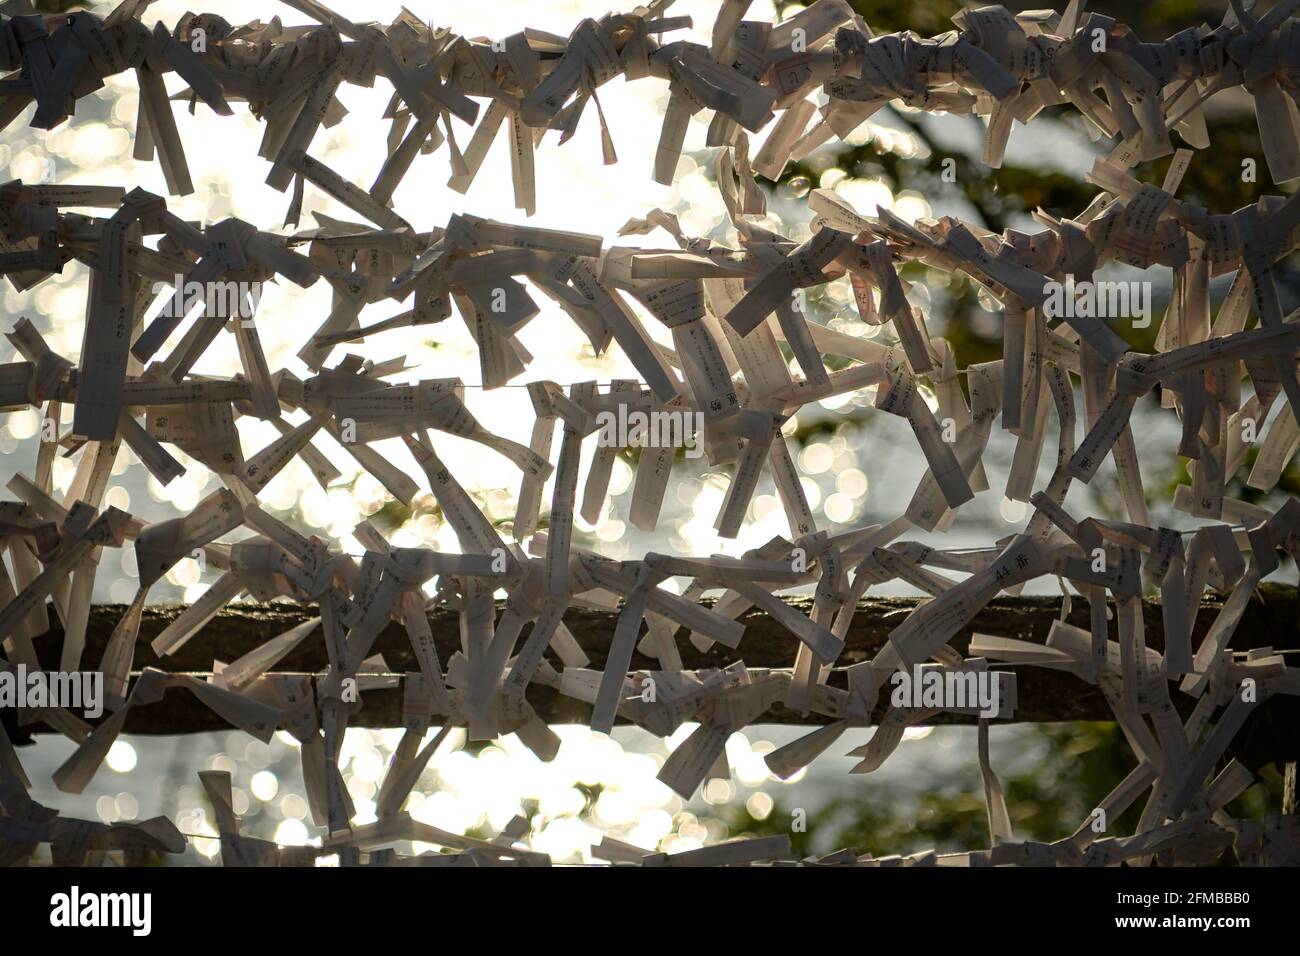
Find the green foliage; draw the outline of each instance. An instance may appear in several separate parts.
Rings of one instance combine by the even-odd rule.
[[[896,195],[906,189],[918,192],[935,205],[956,203],[973,210],[973,220],[994,231],[1004,230],[1040,208],[1057,217],[1071,217],[1083,210],[1098,192],[1096,187],[1061,172],[1008,162],[996,171],[980,163],[978,157],[939,149],[919,115],[886,107],[875,119],[901,122],[922,146],[913,156],[896,153],[876,137],[861,146],[840,142],[786,168],[780,185],[806,179],[815,185],[830,170],[841,170],[853,177],[882,179]],[[1214,148],[1197,151],[1179,189],[1178,196],[1219,214],[1230,212],[1255,202],[1260,196],[1285,191],[1272,184],[1259,139],[1256,117],[1246,100],[1225,94],[1211,100],[1206,117],[1213,130]],[[966,278],[913,264],[904,271],[904,278],[943,293],[942,307],[929,312],[932,334],[942,335],[953,347],[958,367],[1001,358],[1001,320],[980,306],[976,285]],[[1145,41],[1154,42],[1203,23],[1218,25],[1228,5],[1200,0],[1158,0],[1145,4],[1089,3],[1089,11],[1113,16]],[[951,17],[964,5],[954,2],[858,2],[853,4],[876,34],[909,29],[929,37],[953,28]],[[1085,122],[1070,105],[1047,108],[1036,122],[1058,121],[1071,128],[1069,149],[1086,145]],[[1150,353],[1163,315],[1156,314],[1149,328],[1114,327],[1133,349]],[[1134,172],[1143,182],[1162,183],[1170,157],[1137,167]],[[1242,160],[1256,160],[1256,182],[1242,182]],[[956,183],[942,181],[943,161],[956,159]],[[1284,263],[1279,272],[1284,287],[1292,270]],[[983,134],[983,122],[972,117],[966,119]],[[1032,4],[1006,4],[1013,13]],[[1174,134],[1174,147],[1186,145]]]
[[[838,796],[808,813],[806,832],[791,832],[792,808],[779,800],[767,817],[756,820],[742,804],[716,811],[733,836],[790,835],[796,854],[801,857],[846,848],[876,856],[913,853],[932,848],[942,853],[987,848],[990,842],[982,782],[973,754],[971,760],[955,772],[933,779],[927,773],[924,790],[862,776],[854,797]],[[1013,774],[1000,771],[994,757],[1017,839],[1050,842],[1069,836],[1137,763],[1116,723],[1081,722],[1019,728],[1032,758]],[[1226,808],[1232,816],[1255,818],[1278,811],[1281,801],[1281,780],[1275,768],[1265,768],[1258,783]],[[1110,823],[1108,835],[1120,836],[1135,832],[1144,802],[1140,801]]]
[[[414,512],[399,501],[393,499],[388,501],[371,517],[377,527],[382,531],[393,531],[403,526],[414,516]]]

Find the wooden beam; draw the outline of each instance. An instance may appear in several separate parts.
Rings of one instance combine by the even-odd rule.
[[[210,672],[214,660],[230,662],[274,636],[314,615],[314,610],[287,603],[261,604],[239,602],[226,608],[176,653],[160,660],[148,645],[182,608],[160,605],[144,611],[134,666],[185,672]],[[1017,723],[1112,719],[1100,691],[1064,672],[1019,666]],[[752,610],[741,618],[746,630],[737,650],[717,646],[702,654],[680,633],[678,643],[686,669],[720,668],[739,659],[752,668],[792,667],[797,647],[796,639],[765,613]],[[1043,643],[1062,606],[1060,597],[1021,597],[994,599],[951,644],[965,654],[973,631]],[[1236,650],[1267,646],[1298,649],[1296,588],[1266,583],[1257,590],[1230,644]],[[870,659],[919,602],[912,598],[868,598],[860,604],[837,667]],[[125,731],[142,734],[182,734],[229,729],[227,725],[187,694],[168,694],[162,703],[132,709]],[[563,619],[596,668],[603,669],[616,614],[574,608]],[[539,715],[550,724],[587,723],[591,714],[589,705],[534,684],[527,695]],[[401,726],[400,690],[365,691],[361,710],[350,719],[350,726],[373,727]],[[96,668],[123,606],[101,605],[92,608],[82,668]],[[404,628],[391,621],[375,643],[373,653],[382,654],[393,673],[419,669]],[[321,673],[328,664],[319,629],[278,664],[277,672]],[[428,616],[443,664],[460,647],[458,621],[454,611],[439,607]],[[52,630],[35,641],[43,665],[57,668],[62,632],[51,610]],[[1162,616],[1158,602],[1143,601],[1147,646],[1163,650]],[[828,720],[818,714],[801,715],[778,705],[764,714],[764,723],[813,724]],[[1204,601],[1195,623],[1193,645],[1198,646],[1223,602],[1215,595]],[[1075,597],[1068,623],[1089,627],[1088,601]],[[633,669],[658,669],[655,660],[636,654]],[[30,731],[43,732],[41,724],[18,729],[8,724],[18,743]],[[1194,700],[1174,692],[1175,705],[1189,713]],[[809,600],[789,597],[788,604],[807,614]],[[1277,726],[1300,727],[1300,714],[1295,720],[1268,722]],[[942,722],[970,722],[969,718],[948,714]],[[1296,700],[1285,697],[1279,704],[1290,709]],[[842,674],[834,674],[832,682],[844,686]],[[1111,620],[1111,640],[1117,639],[1116,624]]]

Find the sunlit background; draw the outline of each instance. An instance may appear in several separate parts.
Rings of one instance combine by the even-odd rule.
[[[788,832],[798,808],[809,818],[795,845],[812,853],[850,845],[880,853],[985,846],[983,802],[972,728],[914,728],[898,753],[873,776],[850,777],[845,753],[869,739],[871,730],[851,731],[809,769],[783,782],[768,773],[762,756],[805,730],[761,725],[733,735],[727,746],[732,780],[710,782],[686,802],[654,778],[669,752],[695,728],[689,723],[666,741],[629,727],[608,736],[562,726],[559,757],[543,764],[511,734],[487,746],[469,745],[457,730],[434,757],[406,807],[414,818],[454,832],[493,836],[517,814],[529,818],[528,845],[561,861],[587,861],[602,832],[644,848],[678,851],[744,833]],[[769,188],[769,226],[799,241],[811,234],[806,198],[811,188],[831,188],[867,215],[879,205],[908,220],[942,214],[1038,232],[1028,213],[1040,202],[1063,214],[1079,211],[1092,193],[1081,177],[1104,150],[1067,117],[1047,116],[1014,131],[1006,157],[1009,191],[977,163],[983,128],[973,119],[883,110],[843,142],[822,147]],[[183,738],[121,737],[84,795],[58,793],[48,778],[74,745],[51,736],[20,752],[38,800],[69,814],[112,822],[164,814],[196,838],[217,833],[196,771],[229,770],[244,832],[284,844],[314,843],[294,740],[282,731],[267,745],[235,732]],[[693,119],[674,187],[656,185],[650,175],[668,88],[662,81],[616,79],[599,90],[620,162],[603,167],[597,119],[591,114],[562,148],[550,134],[537,152],[538,209],[530,224],[615,237],[623,223],[658,207],[678,214],[684,232],[736,245],[703,145],[709,111]],[[810,506],[831,532],[892,519],[902,512],[926,466],[905,421],[872,410],[872,388],[806,405],[785,427]],[[468,384],[468,407],[493,430],[527,445],[533,414],[523,383],[638,377],[617,345],[598,357],[568,317],[539,296],[543,312],[518,334],[535,361],[509,388],[482,390],[475,342],[457,316],[436,325],[389,332],[335,351],[381,360],[404,355],[411,368],[404,380],[458,375]],[[1012,821],[1038,837],[1066,834],[1133,763],[1112,727],[1015,725],[993,730],[993,762],[1008,784]],[[617,459],[607,502],[594,526],[576,517],[575,544],[617,559],[657,551],[739,554],[789,530],[769,475],[763,477],[739,537],[720,540],[712,527],[729,480],[702,460],[678,459],[657,532],[643,533],[627,523],[634,459]],[[0,138],[6,180],[136,186],[167,195],[159,165],[130,158],[139,91],[128,72],[77,104],[76,116],[49,133],[28,127],[29,109]],[[276,514],[356,555],[365,550],[351,530],[368,517],[397,545],[460,550],[428,492],[406,509],[323,433],[315,441],[343,476],[325,489],[298,458],[268,485],[261,499]],[[196,188],[188,197],[167,197],[170,211],[205,224],[232,216],[280,233],[290,197],[263,184],[269,164],[256,156],[263,130],[240,103],[228,118],[177,101],[174,111]],[[447,150],[419,156],[393,198],[395,208],[420,231],[442,225],[458,211],[516,223],[506,143],[498,139],[467,196],[450,191]],[[922,265],[909,297],[926,312],[931,333],[952,341],[960,366],[1000,356],[1000,316],[963,276],[927,275]],[[495,0],[478,4],[406,3],[415,14],[469,37],[503,37],[527,25],[567,36],[581,18],[607,13],[609,0]],[[353,182],[367,188],[384,160],[390,86],[380,78],[372,89],[341,86],[346,121],[318,133],[309,152]],[[55,351],[76,360],[82,337],[88,270],[76,262],[29,292],[2,291],[6,326],[27,315]],[[187,472],[164,488],[122,447],[106,502],[155,522],[187,511],[221,483],[206,468],[170,447]],[[1024,526],[1025,505],[1001,497],[1015,442],[996,428],[984,459],[992,488],[965,507],[948,533],[906,535],[942,547],[983,546]],[[311,289],[269,284],[260,302],[258,327],[270,367],[310,374],[294,354],[330,309],[330,289],[320,282]],[[1199,523],[1170,509],[1173,486],[1188,479],[1177,462],[1178,420],[1146,398],[1136,412],[1152,522],[1190,528]],[[491,520],[507,525],[514,516],[518,477],[484,446],[437,432],[437,450]],[[363,823],[374,819],[374,798],[401,731],[351,729],[339,764]],[[10,473],[34,468],[40,418],[35,410],[7,415],[0,429],[0,455]],[[852,335],[893,334],[859,323],[846,279],[812,294],[810,318]],[[96,602],[127,603],[138,589],[132,548],[106,551],[96,586]],[[153,601],[194,601],[217,576],[187,558],[150,592]],[[291,25],[308,18],[272,0],[215,0],[206,7],[234,23],[278,16]],[[1091,486],[1074,487],[1068,508],[1117,518],[1114,472],[1105,468]],[[403,6],[386,0],[333,0],[330,6],[354,21],[390,22]],[[241,370],[233,336],[220,336],[193,371],[228,376]],[[680,0],[670,12],[695,17],[690,39],[707,44],[717,0]],[[302,228],[313,227],[312,211],[354,221],[357,215],[307,184]],[[243,417],[237,424],[246,455],[279,436],[270,423]],[[1160,312],[1168,292],[1168,272],[1109,267],[1104,277],[1150,279]],[[424,477],[399,440],[374,446],[424,485]],[[949,187],[930,174],[941,155],[958,156],[965,178]],[[191,6],[167,0],[151,5],[144,20],[172,23]],[[218,841],[198,838],[183,860],[213,862]],[[55,490],[66,491],[76,465],[61,457],[53,467]],[[366,307],[363,326],[404,310],[392,301]],[[882,4],[903,22],[867,20],[878,30],[905,27],[908,5]],[[662,247],[671,240],[659,233],[617,242]],[[756,0],[747,16],[776,19],[770,0]],[[1033,199],[1023,186],[1026,170],[1047,186]],[[646,330],[668,344],[668,331],[643,313]],[[1036,488],[1050,476],[1052,454],[1046,452]],[[913,593],[897,581],[872,593]],[[915,4],[918,15],[955,4]],[[1276,494],[1295,489],[1290,471]],[[1290,562],[1275,577],[1295,581]]]

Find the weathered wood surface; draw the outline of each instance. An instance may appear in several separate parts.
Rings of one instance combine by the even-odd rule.
[[[177,652],[160,660],[148,645],[179,612],[178,606],[157,606],[144,611],[134,668],[157,667],[170,671],[209,672],[214,660],[231,661],[315,613],[313,609],[286,603],[267,604],[237,603],[225,609]],[[1040,668],[1018,667],[1019,699],[1015,720],[1033,722],[1112,719],[1100,692],[1069,674]],[[702,654],[680,632],[678,642],[685,666],[690,669],[719,668],[740,658],[748,667],[790,667],[797,649],[796,639],[766,614],[752,610],[741,619],[747,630],[737,650],[717,646]],[[1258,647],[1299,648],[1296,588],[1269,584],[1259,588],[1230,644],[1236,650]],[[973,631],[994,634],[1042,643],[1061,609],[1060,597],[1018,597],[993,600],[953,642],[954,648],[966,653]],[[869,598],[860,604],[838,666],[860,662],[874,655],[919,601],[908,598]],[[179,734],[229,729],[187,693],[171,693],[161,703],[132,709],[126,732],[149,734]],[[597,669],[603,668],[615,618],[614,614],[573,608],[564,620]],[[527,696],[541,717],[551,723],[586,723],[590,706],[541,686],[531,686]],[[383,727],[400,725],[401,691],[377,690],[364,693],[362,709],[350,721],[352,726]],[[96,667],[123,607],[100,604],[91,611],[83,669]],[[395,673],[419,669],[403,627],[391,621],[374,646]],[[1269,738],[1286,737],[1285,746],[1295,749],[1300,733],[1300,711],[1290,699],[1279,699],[1260,710],[1268,713]],[[278,672],[322,673],[327,661],[319,629],[278,665]],[[441,607],[429,615],[443,663],[460,647],[459,630],[455,612]],[[51,612],[52,630],[35,641],[45,667],[56,667],[62,635],[57,616]],[[1146,600],[1144,610],[1147,645],[1164,648],[1160,604]],[[1217,596],[1205,600],[1195,622],[1193,646],[1197,646],[1223,603]],[[816,713],[804,716],[777,705],[765,715],[764,722],[790,724],[825,722]],[[1088,602],[1076,597],[1068,622],[1089,627]],[[655,660],[635,655],[633,669],[657,669]],[[1175,693],[1178,707],[1190,713],[1191,699]],[[791,597],[788,603],[806,613],[809,601]],[[13,728],[18,739],[43,727]],[[1118,639],[1112,619],[1111,639]],[[842,686],[842,674],[832,678]],[[949,721],[968,722],[953,715]]]

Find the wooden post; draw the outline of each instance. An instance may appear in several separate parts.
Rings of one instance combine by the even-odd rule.
[[[261,604],[239,602],[227,607],[176,653],[160,660],[149,648],[150,641],[180,612],[177,606],[158,606],[144,611],[134,666],[203,674],[211,671],[214,659],[229,662],[313,615],[315,610],[287,603]],[[1018,723],[1113,719],[1099,690],[1064,672],[1018,666]],[[798,646],[795,638],[766,614],[753,610],[741,618],[747,629],[737,650],[717,646],[702,654],[681,633],[677,639],[686,669],[719,668],[740,659],[750,668],[790,668]],[[965,654],[973,631],[1043,642],[1060,612],[1060,597],[1019,597],[993,600],[951,644]],[[1297,648],[1295,587],[1267,584],[1258,589],[1233,637],[1234,650],[1260,647]],[[908,598],[869,598],[860,604],[837,667],[869,660],[919,601]],[[133,708],[126,725],[127,733],[180,734],[228,729],[223,722],[186,693],[172,693],[159,704]],[[566,623],[597,669],[603,668],[616,614],[575,608],[565,614]],[[534,684],[527,695],[538,714],[549,723],[586,723],[591,715],[589,705]],[[367,691],[351,726],[400,727],[402,693],[396,689]],[[91,611],[82,669],[96,668],[123,606],[102,604]],[[391,621],[373,647],[395,674],[419,670],[404,628]],[[324,671],[328,661],[318,630],[278,664],[277,672],[316,674]],[[456,612],[440,607],[429,615],[443,665],[461,647]],[[57,668],[62,635],[54,613],[52,630],[35,641],[43,665]],[[1158,602],[1143,601],[1147,646],[1163,649],[1162,617]],[[816,714],[800,715],[777,704],[759,722],[790,724],[823,724],[828,718]],[[1216,597],[1204,601],[1193,632],[1194,647],[1202,640],[1223,602]],[[1068,622],[1087,628],[1090,617],[1087,601],[1075,597]],[[42,724],[10,729],[17,743],[30,732],[45,732]],[[656,661],[636,654],[633,669],[659,669]],[[1175,692],[1176,706],[1189,713],[1194,700]],[[787,602],[806,614],[809,601],[790,597]],[[1270,720],[1269,727],[1300,726],[1296,721]],[[959,715],[946,715],[941,722],[971,722]],[[835,673],[831,682],[844,687],[843,673]],[[1295,699],[1285,698],[1279,706],[1290,706]],[[1110,638],[1117,639],[1114,620]]]

